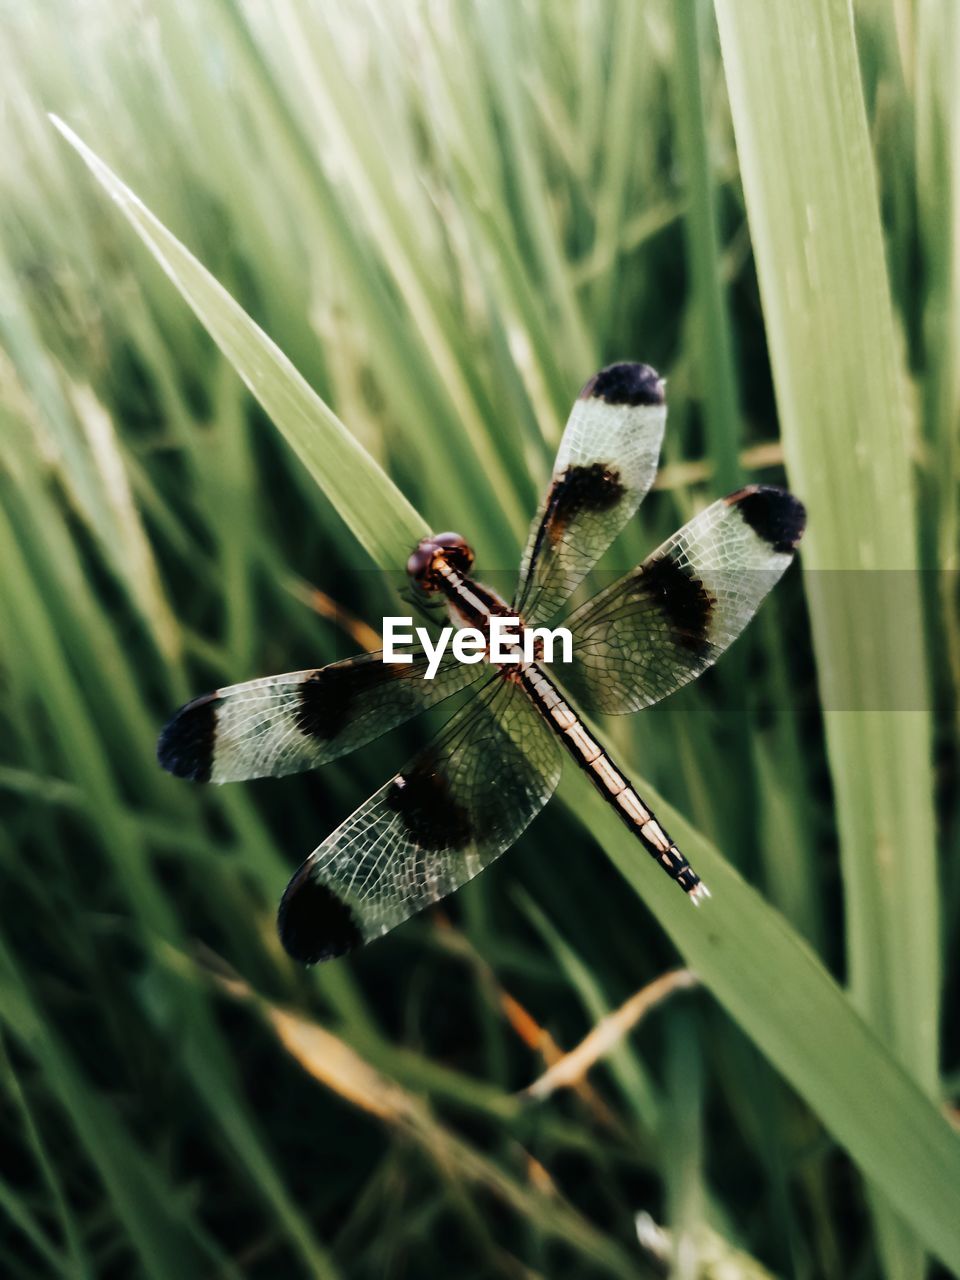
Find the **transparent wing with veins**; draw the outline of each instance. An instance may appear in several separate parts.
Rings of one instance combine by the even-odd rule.
[[[365,802],[312,853],[290,882],[280,906],[279,925],[283,945],[293,956],[307,964],[338,956],[384,933],[418,911],[455,891],[511,846],[551,796],[559,779],[562,757],[556,740],[519,684],[498,673],[455,714],[438,736],[389,782]]]
[[[697,515],[636,568],[580,607],[565,621],[572,634],[573,662],[553,667],[557,677],[585,707],[611,714],[632,712],[655,703],[692,680],[712,664],[741,633],[764,598],[789,565],[805,524],[805,508],[791,493],[771,487],[751,486],[716,502]]]
[[[180,709],[163,731],[158,746],[159,762],[173,774],[196,781],[227,782],[286,775],[318,767],[369,742],[476,681],[482,675],[481,667],[464,665],[447,654],[432,680],[424,679],[428,659],[420,653],[409,663],[385,663],[380,652],[364,654],[317,669],[282,674],[220,689],[196,699]]]
[[[666,417],[662,383],[655,371],[642,364],[615,364],[599,372],[585,385],[571,412],[556,459],[551,483],[530,530],[520,569],[520,582],[515,599],[516,611],[530,623],[548,621],[555,615],[634,513],[648,491],[656,473]]]

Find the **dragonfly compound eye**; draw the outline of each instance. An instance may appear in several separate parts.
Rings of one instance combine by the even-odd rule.
[[[435,591],[437,587],[433,577],[433,568],[435,557],[435,549],[429,539],[424,539],[417,547],[407,561],[406,572],[415,585],[424,592]]]
[[[442,533],[422,539],[408,560],[406,568],[408,575],[420,590],[428,593],[438,590],[439,565],[444,562],[461,573],[469,572],[475,555],[461,535],[454,533]]]

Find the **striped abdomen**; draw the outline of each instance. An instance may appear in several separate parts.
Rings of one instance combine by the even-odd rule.
[[[608,755],[589,734],[575,713],[543,671],[534,664],[519,668],[518,676],[543,717],[555,728],[569,752],[664,871],[686,891],[696,903],[709,892],[661,825]]]

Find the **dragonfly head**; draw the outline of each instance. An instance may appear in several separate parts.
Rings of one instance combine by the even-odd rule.
[[[461,574],[468,574],[474,561],[473,551],[462,536],[452,531],[432,535],[421,540],[409,558],[406,567],[408,575],[420,591],[429,594],[439,589],[441,575],[440,571],[441,565],[447,565]]]

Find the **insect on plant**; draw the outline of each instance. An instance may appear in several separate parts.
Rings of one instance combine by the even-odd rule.
[[[364,745],[428,707],[469,687],[470,696],[432,741],[320,844],[292,877],[279,906],[279,937],[292,957],[309,964],[345,954],[459,888],[513,844],[554,792],[565,748],[654,859],[697,905],[709,892],[623,772],[591,736],[540,660],[524,661],[519,650],[509,662],[466,665],[448,653],[431,680],[424,680],[427,658],[391,664],[378,651],[312,670],[279,675],[217,690],[186,704],[163,730],[157,751],[161,765],[178,777],[216,783],[285,775],[319,766]],[[572,660],[558,667],[564,684],[583,708],[613,714],[636,711],[657,702],[699,675],[734,641],[789,564],[806,522],[803,505],[783,489],[753,484],[711,504],[631,571],[578,608],[565,622],[573,637]],[[512,605],[470,576],[475,554],[459,534],[443,533],[423,539],[407,560],[407,573],[420,597],[443,600],[453,625],[489,632],[493,617],[519,617],[529,627],[552,620],[635,511],[655,476],[666,419],[664,384],[653,369],[640,363],[618,363],[601,370],[584,386],[570,414],[547,491],[531,526]]]

